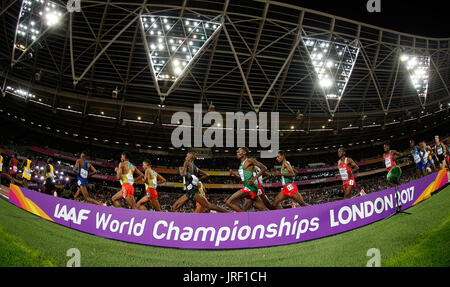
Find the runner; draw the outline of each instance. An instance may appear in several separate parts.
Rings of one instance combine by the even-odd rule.
[[[390,145],[388,144],[384,144],[384,155],[385,165],[388,173],[386,178],[387,178],[388,185],[392,187],[396,185],[400,185],[400,181],[399,180],[402,173],[402,172],[401,168],[397,165],[395,161],[400,155],[400,153],[394,150],[390,150]]]
[[[15,184],[17,180],[18,166],[17,154],[13,154],[12,158],[10,160],[9,165],[10,181],[14,183]]]
[[[263,176],[259,176],[257,181],[258,195],[261,199],[266,207],[270,210],[273,210],[273,207],[264,191],[263,184],[263,180],[264,182]],[[243,207],[244,211],[249,211],[253,206],[254,208],[253,201],[249,198],[245,198]],[[230,176],[234,177],[240,180],[242,180],[240,176],[234,173],[234,172],[231,168],[230,171]],[[260,168],[256,166],[255,165],[255,170],[254,175],[258,174],[260,170]],[[273,177],[267,169],[264,175],[268,175],[267,176],[266,178]]]
[[[194,164],[195,156],[191,151],[186,156],[185,161],[182,168],[180,168],[180,174],[183,178],[183,182],[185,187],[186,193],[179,198],[172,206],[172,211],[176,212],[180,208],[186,203],[190,200],[197,202],[204,208],[204,212],[209,212],[209,210],[214,210],[223,213],[227,213],[227,210],[209,202],[200,194],[198,186],[199,181],[203,182],[209,176],[205,171],[201,170]],[[197,176],[202,175],[200,179]]]
[[[34,165],[33,165],[31,160],[27,157],[22,163],[22,186],[26,188],[27,188],[29,183],[30,183],[33,172],[31,171],[34,169]]]
[[[440,168],[440,169],[444,169],[448,167],[447,166],[446,158],[449,154],[449,152],[446,145],[441,141],[440,142],[439,136],[435,136],[435,148],[434,146],[435,157],[438,164],[439,162]]]
[[[272,175],[277,176],[281,176],[283,187],[281,191],[277,196],[272,204],[274,209],[282,209],[280,203],[290,198],[294,200],[302,206],[309,206],[303,199],[298,190],[297,186],[294,182],[295,175],[296,175],[290,163],[286,159],[286,154],[284,151],[280,150],[277,155],[276,160],[282,165],[280,170],[282,171],[278,170]]]
[[[107,205],[90,197],[88,191],[88,178],[92,176],[97,173],[96,169],[94,168],[92,164],[86,161],[86,153],[82,152],[79,159],[77,159],[75,164],[73,168],[73,172],[77,174],[77,182],[78,188],[74,198],[76,201],[80,194],[80,192],[83,196],[85,201],[89,203],[106,206]]]
[[[144,173],[145,175],[143,181],[145,185],[146,195],[139,200],[137,204],[137,208],[141,210],[147,210],[145,203],[149,202],[155,211],[161,211],[160,204],[158,200],[157,186],[166,182],[166,179],[159,174],[151,168],[151,164],[150,160],[146,159],[143,162]]]
[[[52,164],[53,161],[52,158],[48,158],[46,168],[45,166],[44,172],[44,176],[45,180],[44,185],[44,193],[55,196],[56,197],[58,196],[56,191],[55,182],[55,177],[54,168]]]
[[[410,141],[411,154],[416,165],[416,170],[417,178],[419,178],[423,176],[423,172],[422,165],[423,165],[422,161],[423,161],[419,147],[416,144],[415,146],[415,142],[412,138]]]
[[[421,159],[421,163],[419,167],[423,176],[425,176],[431,173],[431,169],[430,164],[428,160],[429,158],[429,154],[426,148],[426,146],[425,142],[420,142],[419,144],[419,148]]]
[[[243,212],[245,211],[238,202],[242,199],[246,198],[250,198],[253,202],[256,209],[263,211],[269,210],[265,205],[260,196],[258,196],[258,178],[264,174],[267,170],[266,166],[256,160],[252,158],[248,158],[249,149],[245,147],[242,147],[237,150],[237,158],[241,160],[241,164],[239,168],[239,174],[244,186],[242,189],[234,193],[226,202],[227,206],[238,212]],[[259,172],[255,174],[256,170],[255,166],[260,168]]]
[[[207,190],[206,189],[201,181],[199,181],[198,184],[199,193],[201,194],[206,201],[208,201],[206,194]],[[209,213],[210,211],[203,207],[197,202],[196,203],[196,208],[195,213]]]
[[[119,167],[115,168],[116,173],[116,177],[120,182],[121,186],[121,190],[116,193],[112,198],[113,206],[120,208],[121,206],[121,199],[123,198],[126,204],[133,209],[137,209],[137,205],[134,198],[134,186],[133,188],[134,181],[139,181],[143,179],[144,175],[133,165],[129,162],[130,154],[126,151],[121,154],[121,161],[118,166]],[[135,179],[133,175],[136,173],[139,176]]]
[[[424,140],[424,142],[426,151],[428,152],[428,160],[430,167],[431,168],[433,172],[437,172],[437,163],[435,163],[434,156],[435,158],[434,151]],[[430,172],[431,174],[431,171]]]
[[[352,197],[352,193],[356,188],[356,184],[354,176],[354,173],[358,171],[359,167],[356,164],[352,159],[345,156],[346,152],[345,148],[339,148],[338,153],[339,158],[338,165],[339,170],[341,178],[343,182],[344,192],[344,199],[348,199]],[[366,194],[362,191],[360,195]]]

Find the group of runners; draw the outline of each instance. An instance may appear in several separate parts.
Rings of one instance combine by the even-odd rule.
[[[300,207],[309,206],[302,197],[294,180],[297,174],[288,160],[284,151],[279,151],[275,160],[282,168],[271,173],[266,166],[254,158],[249,156],[249,148],[241,147],[236,151],[236,156],[240,163],[237,175],[231,168],[229,175],[242,181],[243,188],[231,195],[226,201],[226,206],[235,212],[243,212],[248,211],[252,208],[259,211],[282,209],[281,203],[292,198]],[[157,187],[167,180],[152,168],[150,160],[146,159],[142,162],[142,171],[130,162],[130,156],[129,152],[122,152],[120,163],[115,169],[117,180],[121,183],[121,188],[112,198],[112,202],[115,207],[122,207],[122,201],[132,209],[148,210],[145,204],[149,203],[155,211],[162,211],[158,198]],[[204,182],[208,179],[209,174],[195,165],[196,155],[192,152],[188,152],[183,165],[176,170],[183,179],[184,193],[171,207],[171,211],[177,211],[190,201],[195,202],[196,206],[195,213],[203,213],[213,211],[224,213],[228,210],[208,201]],[[449,148],[436,135],[433,149],[423,141],[416,145],[413,139],[410,143],[412,157],[415,163],[418,177],[425,176],[434,171],[449,167]],[[337,165],[343,185],[344,195],[342,199],[365,195],[364,190],[357,191],[355,178],[359,168],[356,162],[346,156],[346,148],[339,148],[338,153],[339,158]],[[77,176],[77,191],[74,196],[75,200],[83,197],[86,202],[101,205],[105,204],[90,197],[88,191],[88,178],[97,173],[93,165],[86,160],[86,153],[82,152],[73,167],[73,171]],[[399,185],[402,171],[396,160],[402,155],[397,151],[392,149],[387,142],[384,146],[384,162],[387,172],[386,180],[390,187]],[[53,159],[49,158],[42,174],[44,178],[44,192],[56,196],[55,183],[55,170],[52,164]],[[263,182],[272,177],[281,177],[282,189],[271,203],[264,191]],[[27,157],[22,164],[22,178],[26,187],[34,172],[32,162]],[[15,153],[9,162],[10,176],[16,179],[19,169],[19,162]],[[145,188],[145,195],[136,203],[134,192],[134,184],[143,184]],[[0,172],[3,167],[3,158],[0,154]]]

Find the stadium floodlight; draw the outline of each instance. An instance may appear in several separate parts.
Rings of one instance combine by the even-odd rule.
[[[31,99],[35,99],[36,97],[36,95],[28,92],[28,91],[25,90],[20,88],[15,88],[11,86],[7,86],[5,90],[5,92],[6,92],[12,95],[22,98],[26,100]]]
[[[188,69],[193,61],[204,49],[209,41],[219,30],[222,24],[218,22],[178,17],[151,15],[141,15],[141,21],[148,47],[152,69],[158,81],[175,81],[184,75],[186,70]]]
[[[303,43],[309,55],[313,69],[317,77],[318,84],[322,90],[325,97],[330,106],[334,106],[333,111],[337,109],[338,102],[341,98],[346,88],[360,50],[359,43],[356,39],[352,43],[331,41],[307,37],[303,37]]]
[[[403,63],[407,70],[410,77],[411,82],[417,93],[420,101],[423,106],[425,103],[428,91],[429,82],[430,60],[430,56],[424,56],[409,54],[402,54],[400,57],[401,62]]]
[[[17,23],[15,37],[13,47],[13,60],[15,60],[14,50],[18,50],[22,52],[26,51],[39,37],[42,32],[41,29],[56,26],[61,20],[63,16],[63,9],[60,5],[48,0],[23,0],[20,11]]]

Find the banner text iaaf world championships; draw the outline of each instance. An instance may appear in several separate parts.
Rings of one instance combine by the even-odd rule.
[[[11,185],[10,202],[20,207],[56,223],[99,236],[141,244],[191,249],[218,249],[263,247],[295,243],[328,236],[360,227],[388,217],[395,213],[397,205],[394,188],[351,199],[313,206],[276,211],[220,214],[194,214],[141,211],[92,205],[53,197]],[[448,182],[447,172],[441,176],[436,173],[399,187],[399,202],[403,210],[422,200],[425,192],[431,193]]]

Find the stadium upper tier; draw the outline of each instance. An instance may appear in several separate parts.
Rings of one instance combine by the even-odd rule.
[[[177,124],[171,122],[172,115],[178,111],[192,112],[195,104],[203,104],[203,111],[214,110],[220,113],[243,111],[278,112],[280,116],[280,140],[291,150],[349,144],[380,138],[384,140],[394,132],[407,135],[420,118],[449,110],[449,38],[438,39],[402,33],[277,1],[183,1],[182,6],[179,1],[87,1],[81,1],[81,13],[66,13],[62,3],[54,1],[57,19],[46,24],[37,1],[13,1],[1,15],[5,28],[0,30],[0,79],[2,83],[2,109],[41,126],[43,131],[67,133],[67,137],[79,138],[107,145],[117,145],[122,149],[130,146],[144,148],[151,146],[165,150],[171,147],[170,134]],[[342,138],[353,140],[342,144]],[[28,3],[35,5],[22,9]],[[183,29],[191,33],[180,34]],[[44,29],[36,29],[42,23]]]

